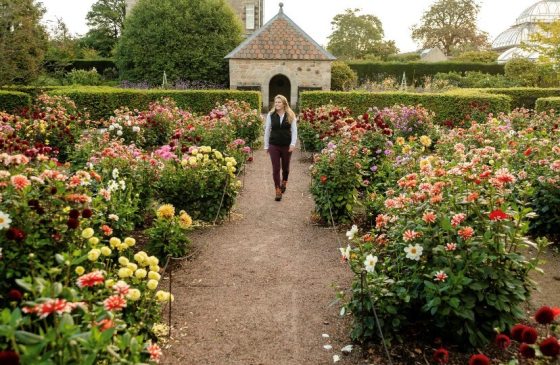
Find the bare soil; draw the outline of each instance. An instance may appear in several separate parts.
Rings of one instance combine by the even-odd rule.
[[[244,186],[230,219],[221,225],[196,231],[191,237],[197,256],[192,260],[183,262],[173,270],[173,280],[172,336],[164,348],[164,364],[242,364],[246,365],[291,364],[333,364],[333,355],[340,355],[339,364],[388,364],[383,348],[377,344],[365,349],[355,346],[350,355],[342,355],[341,348],[349,344],[350,319],[339,316],[340,305],[334,302],[337,290],[346,290],[351,283],[352,273],[340,259],[338,247],[345,246],[343,229],[339,232],[315,225],[310,219],[314,204],[309,188],[309,163],[298,150],[293,154],[288,188],[281,202],[275,201],[269,156],[263,151],[256,151],[243,179]],[[528,316],[540,305],[560,306],[560,258],[551,250],[544,265],[545,275],[534,275],[533,279],[539,282],[541,289],[527,306]],[[392,364],[432,364],[432,353],[439,345],[423,337],[420,331],[409,343],[391,347]],[[451,364],[466,364],[470,354],[453,354],[450,360]],[[498,351],[491,347],[484,351],[491,356]]]

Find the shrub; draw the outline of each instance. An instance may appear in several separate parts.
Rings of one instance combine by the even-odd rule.
[[[538,78],[538,72],[537,67],[535,63],[527,59],[523,58],[513,58],[506,63],[504,68],[505,72],[505,76],[518,82],[523,86],[528,86],[532,87],[537,86]]]
[[[224,218],[233,206],[239,185],[234,173],[236,169],[237,162],[231,157],[224,157],[221,152],[205,146],[189,148],[189,151],[181,156],[181,147],[177,146],[168,149],[166,154],[160,154],[163,165],[159,180],[155,184],[158,199],[169,203],[178,209],[188,211],[192,218],[211,222],[218,218]]]
[[[0,111],[15,113],[25,108],[29,108],[31,104],[31,100],[30,96],[21,92],[13,91],[8,91],[0,90]]]
[[[482,63],[495,63],[499,55],[497,52],[491,51],[468,51],[462,53],[453,59],[454,61]]]
[[[433,76],[438,73],[444,73],[453,72],[464,73],[468,71],[477,71],[492,74],[504,74],[504,65],[495,63],[483,63],[441,62],[434,63],[416,62],[374,62],[354,61],[347,64],[357,73],[359,80],[379,80],[387,77],[402,78],[403,73],[406,73],[407,81],[407,85],[414,85],[427,76]]]
[[[187,252],[187,246],[190,242],[186,234],[187,230],[192,226],[192,219],[185,211],[181,211],[178,215],[175,215],[175,208],[169,204],[164,204],[156,210],[156,218],[152,226],[145,231],[149,239],[147,247],[148,251],[155,254],[161,260],[165,260],[167,256],[176,257],[183,257]]]
[[[535,108],[537,112],[546,112],[552,110],[556,112],[560,112],[560,97],[543,97],[537,99],[535,104]]]
[[[66,76],[70,84],[75,85],[80,85],[95,86],[101,84],[101,77],[95,68],[88,71],[72,69]]]
[[[514,88],[490,88],[482,90],[481,91],[492,94],[508,95],[512,100],[511,104],[512,108],[522,108],[535,109],[537,99],[544,97],[560,96],[560,88],[525,88],[518,87]]]
[[[336,61],[332,63],[331,72],[331,90],[336,91],[347,91],[353,89],[357,84],[357,74],[345,63],[341,61]]]
[[[186,91],[176,90],[136,90],[105,87],[83,87],[79,88],[65,88],[52,90],[48,94],[57,95],[64,95],[70,97],[76,104],[79,109],[88,111],[92,119],[108,118],[113,115],[115,110],[125,106],[132,110],[144,110],[148,108],[150,102],[154,102],[163,97],[172,98],[182,108],[192,112],[205,114],[216,106],[230,100],[246,101],[250,104],[252,109],[260,110],[261,102],[260,93],[248,91],[224,90],[190,90]]]
[[[301,108],[314,108],[331,103],[349,108],[355,116],[367,112],[369,108],[376,107],[381,108],[396,105],[420,105],[435,113],[435,121],[440,123],[455,124],[471,119],[484,120],[487,113],[497,113],[510,110],[510,101],[507,96],[497,95],[491,95],[471,90],[460,90],[437,94],[430,94],[426,93],[420,94],[401,92],[368,93],[364,92],[324,92],[318,91],[302,92],[300,100]]]

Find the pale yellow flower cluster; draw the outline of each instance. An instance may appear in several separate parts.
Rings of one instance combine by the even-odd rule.
[[[192,219],[189,214],[188,214],[183,210],[181,210],[179,216],[179,226],[183,229],[187,229],[191,227],[192,225]]]
[[[160,218],[170,219],[174,217],[175,213],[175,209],[173,205],[169,204],[164,204],[159,207],[156,213],[157,217]]]

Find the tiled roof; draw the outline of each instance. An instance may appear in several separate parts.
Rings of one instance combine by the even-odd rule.
[[[244,41],[224,58],[243,59],[286,60],[332,60],[336,59],[333,55],[328,52],[319,45],[287,16],[283,12],[281,7],[279,13],[263,26]]]

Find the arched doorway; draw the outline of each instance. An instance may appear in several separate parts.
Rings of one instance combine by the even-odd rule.
[[[285,96],[288,101],[288,105],[290,102],[291,85],[290,80],[286,76],[281,74],[278,74],[271,78],[269,85],[269,106],[272,107],[274,101],[273,100],[276,95],[281,95]]]

